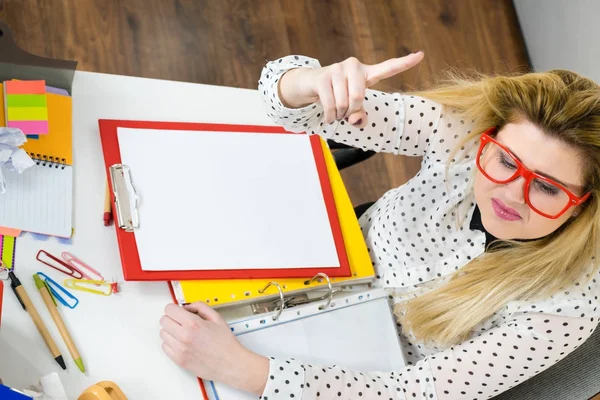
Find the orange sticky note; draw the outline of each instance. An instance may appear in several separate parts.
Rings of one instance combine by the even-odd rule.
[[[8,228],[4,227],[0,227],[0,235],[7,236],[19,237],[22,231],[20,229]]]
[[[42,94],[46,93],[45,80],[29,81],[18,81],[14,80],[5,82],[6,88],[6,94]]]

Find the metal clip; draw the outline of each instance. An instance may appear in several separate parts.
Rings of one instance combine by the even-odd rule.
[[[316,280],[320,280],[320,278],[324,278],[328,284],[328,291],[325,295],[315,298],[310,298],[304,293],[285,297],[279,284],[275,282],[269,282],[259,293],[264,293],[269,286],[274,285],[278,288],[280,297],[278,300],[274,300],[255,303],[251,305],[251,307],[254,315],[272,312],[278,310],[275,320],[279,317],[283,309],[320,301],[327,300],[325,304],[319,306],[319,310],[323,310],[329,307],[334,293],[341,291],[341,289],[333,289],[331,282],[328,276],[323,273],[319,273],[309,280],[304,282],[305,285],[310,285]]]
[[[279,294],[280,299],[280,303],[279,307],[276,308],[272,311],[277,311],[275,315],[273,316],[273,320],[276,321],[280,316],[282,312],[285,307],[285,300],[282,288],[281,287],[277,282],[270,282],[261,290],[259,290],[259,293],[263,293],[272,285],[277,287]]]
[[[130,168],[126,165],[122,164],[115,164],[110,167],[111,183],[114,195],[117,214],[116,220],[119,228],[126,230],[128,232],[132,232],[139,227],[138,198],[137,192],[132,181]]]

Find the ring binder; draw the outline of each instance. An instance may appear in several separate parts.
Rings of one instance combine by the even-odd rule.
[[[270,286],[274,286],[278,289],[280,300],[280,306],[274,310],[278,311],[277,312],[273,317],[274,322],[278,319],[282,312],[285,307],[285,299],[282,288],[281,287],[277,282],[269,282],[263,289],[258,292],[262,293],[267,290]]]
[[[330,305],[332,301],[334,293],[341,292],[343,289],[333,289],[330,278],[324,273],[319,273],[309,280],[305,281],[305,285],[309,285],[320,278],[326,279],[328,286],[328,292],[322,296],[314,298],[310,298],[304,293],[296,295],[285,296],[281,287],[277,282],[269,282],[259,293],[263,293],[271,286],[277,286],[279,293],[279,299],[272,301],[259,302],[251,304],[251,307],[254,315],[268,313],[278,311],[272,320],[276,321],[284,310],[292,307],[320,301],[327,300],[325,304],[320,305],[317,309],[322,310],[327,309]],[[316,290],[321,287],[315,287]]]
[[[326,309],[322,309],[316,304],[308,304],[284,311],[276,321],[260,316],[240,316],[234,319],[228,319],[229,328],[243,346],[258,354],[283,359],[295,358],[311,365],[343,365],[348,368],[360,371],[389,371],[398,370],[407,365],[403,353],[394,317],[390,306],[389,293],[382,288],[357,292],[346,292],[336,297]],[[203,384],[209,391],[208,400],[254,400],[255,396],[218,382],[203,380]],[[373,326],[377,326],[377,334],[373,330]]]
[[[111,183],[116,210],[116,219],[118,227],[128,232],[132,232],[139,227],[138,196],[132,181],[130,168],[126,165],[122,164],[113,164],[110,168]]]

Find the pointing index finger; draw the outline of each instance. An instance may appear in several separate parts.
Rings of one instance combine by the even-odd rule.
[[[378,64],[366,66],[366,83],[368,87],[372,86],[381,80],[388,78],[411,68],[420,63],[424,56],[424,52],[420,51],[419,52],[413,53],[406,56],[387,60]]]

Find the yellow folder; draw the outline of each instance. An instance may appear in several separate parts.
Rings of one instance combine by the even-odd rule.
[[[338,286],[342,284],[347,285],[369,282],[374,278],[374,271],[360,227],[356,219],[353,207],[332,154],[324,141],[321,141],[329,176],[338,213],[342,232],[352,274],[352,277],[330,278],[333,285]],[[272,279],[234,279],[236,280],[215,280],[179,281],[178,284],[183,294],[183,300],[188,303],[201,301],[213,306],[220,306],[228,304],[254,301],[262,297],[272,297],[274,292],[270,290],[266,293],[260,294],[259,290],[263,289]],[[288,294],[303,292],[319,287],[327,287],[326,282],[314,283],[308,286],[304,283],[308,280],[304,278],[293,278],[283,279],[273,279],[279,283],[284,293]]]

